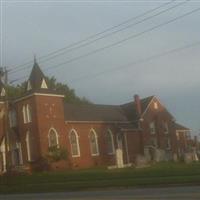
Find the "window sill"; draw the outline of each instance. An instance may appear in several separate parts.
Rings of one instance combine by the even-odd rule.
[[[80,157],[80,155],[72,155],[72,158],[76,158]]]
[[[93,157],[98,156],[101,154],[97,153],[99,154],[91,154],[91,156],[95,156]]]

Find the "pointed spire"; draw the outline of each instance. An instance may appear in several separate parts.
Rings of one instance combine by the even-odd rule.
[[[29,78],[27,84],[26,90],[29,91],[37,91],[43,89],[48,89],[48,86],[47,85],[45,76],[39,66],[36,59],[36,57],[34,54],[34,64]]]
[[[34,65],[37,64],[36,54],[34,54]]]

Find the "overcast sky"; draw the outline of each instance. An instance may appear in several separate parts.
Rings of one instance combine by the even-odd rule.
[[[2,50],[1,62],[3,66],[7,66],[12,69],[28,61],[33,61],[33,56],[35,53],[38,58],[52,52],[84,39],[94,34],[98,33],[132,18],[128,23],[112,30],[114,31],[130,25],[131,27],[81,48],[75,49],[69,52],[63,51],[62,55],[56,57],[45,62],[39,59],[38,61],[45,74],[51,76],[55,76],[57,80],[66,83],[75,90],[79,96],[85,96],[94,103],[103,104],[122,104],[132,100],[134,94],[139,94],[142,98],[151,95],[156,95],[175,117],[177,121],[192,129],[196,132],[200,130],[200,92],[199,88],[200,82],[200,45],[198,45],[160,57],[150,60],[146,59],[150,57],[168,51],[200,42],[200,10],[196,11],[192,14],[175,21],[162,26],[151,31],[146,31],[156,26],[192,11],[200,7],[200,1],[189,1],[178,6],[175,5],[185,1],[175,1],[158,9],[153,12],[134,20],[133,18],[170,1],[58,1],[17,1],[7,0],[1,2],[2,7],[1,14],[1,44]],[[33,63],[25,66],[26,69],[9,74],[9,81],[25,76],[28,76]],[[101,48],[108,46],[131,36],[133,38],[114,46],[94,53],[89,56],[82,56]],[[164,13],[151,18],[152,16],[167,9]],[[102,35],[98,35],[97,38],[111,32],[107,32]],[[133,36],[143,32],[140,36]],[[144,58],[145,62],[138,62]],[[67,64],[60,65],[58,64],[65,62]],[[112,70],[117,67],[119,70]],[[130,62],[132,64],[127,67]],[[174,6],[175,8],[169,9]]]

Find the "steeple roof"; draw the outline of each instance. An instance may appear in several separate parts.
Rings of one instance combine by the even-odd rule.
[[[28,91],[32,91],[34,92],[42,90],[48,89],[48,88],[45,76],[39,66],[36,60],[37,59],[34,59],[34,63],[29,79],[28,78],[26,90]]]

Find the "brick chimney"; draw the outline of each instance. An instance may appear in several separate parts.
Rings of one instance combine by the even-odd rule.
[[[137,113],[139,117],[140,117],[142,113],[141,104],[140,98],[139,95],[135,94],[137,95],[134,95],[134,102]]]

